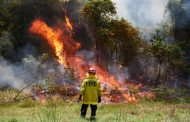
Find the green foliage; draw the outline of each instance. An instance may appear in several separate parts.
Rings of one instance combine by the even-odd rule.
[[[165,38],[161,32],[157,30],[155,36],[153,37],[152,44],[150,48],[150,52],[152,53],[154,58],[156,58],[159,62],[161,64],[165,61],[167,54],[167,46],[165,42],[164,43],[165,39]]]
[[[165,38],[161,32],[160,31],[156,31],[155,37],[154,35],[152,42],[153,40],[151,47],[150,46],[150,51],[153,55],[155,59],[156,58],[159,62],[161,64],[165,63],[169,63],[169,65],[173,66],[177,66],[175,67],[182,65],[183,61],[183,52],[180,47],[179,47],[177,43],[174,43],[170,45],[171,44],[166,44],[165,42]]]
[[[138,54],[139,47],[141,46],[141,39],[139,35],[140,35],[139,31],[135,28],[126,20],[122,18],[123,19],[119,19],[113,20],[110,23],[110,29],[108,29],[112,32],[113,36],[112,35],[113,39],[114,47],[114,52],[118,53],[116,57],[116,61],[117,59],[119,63],[125,66],[131,62]]]
[[[184,52],[182,50],[178,45],[179,44],[174,43],[174,44],[168,46],[168,53],[167,51],[168,55],[168,60],[167,60],[170,66],[171,67],[175,68],[179,68],[183,66],[184,64],[183,58]]]
[[[169,0],[167,7],[167,11],[168,11],[171,18],[172,23],[172,27],[171,29],[172,35],[174,38],[175,42],[179,43],[180,48],[184,51],[184,58],[186,59],[184,68],[183,69],[183,77],[188,78],[188,77],[190,73],[189,71],[190,67],[189,59],[190,57],[189,53],[190,51],[190,25],[189,10],[188,6],[189,2],[188,0]]]
[[[152,42],[151,45],[145,50],[149,50],[146,52],[149,54],[156,60],[155,65],[158,65],[158,78],[157,80],[158,82],[163,75],[164,79],[162,79],[162,82],[164,82],[168,80],[170,80],[171,75],[172,77],[179,76],[179,72],[181,68],[182,69],[184,65],[184,58],[183,60],[184,53],[180,47],[177,43],[167,44],[165,41],[165,36],[161,31],[157,30],[151,41]]]
[[[0,17],[1,15],[0,20],[0,38],[2,35],[2,33],[8,31],[10,29],[11,23],[10,24],[11,20],[11,13],[9,11],[9,5],[8,7],[4,0],[1,0],[0,3],[0,11],[1,9],[0,13]]]
[[[17,119],[14,118],[9,121],[7,122],[18,122]]]
[[[86,3],[82,11],[81,12],[84,16],[87,21],[89,21],[91,26],[95,29],[98,27],[106,26],[108,20],[112,18],[116,13],[116,9],[112,1],[110,0],[90,0],[90,1]]]
[[[88,2],[87,2],[84,7],[81,13],[82,13],[84,17],[84,21],[88,22],[89,27],[90,27],[95,39],[95,42],[97,54],[97,59],[101,58],[101,61],[97,60],[97,61],[100,65],[102,62],[107,62],[103,64],[105,67],[108,61],[116,61],[121,64],[125,66],[137,55],[137,52],[141,42],[140,40],[139,31],[131,25],[128,21],[124,19],[120,19],[116,17],[116,10],[115,6],[112,1],[108,0],[92,0]]]
[[[155,87],[154,91],[156,95],[156,97],[155,101],[163,101],[167,103],[189,103],[190,101],[189,94],[188,96],[189,90],[185,89],[179,89],[171,88],[160,86],[156,88]]]

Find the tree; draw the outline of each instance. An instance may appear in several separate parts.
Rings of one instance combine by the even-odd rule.
[[[11,24],[11,16],[12,16],[10,11],[9,10],[11,6],[3,0],[0,0],[0,11],[1,9],[0,14],[0,35],[1,37],[3,33],[5,33],[10,30]]]
[[[110,26],[108,25],[112,17],[115,16],[116,12],[116,9],[112,1],[110,0],[91,0],[86,3],[81,12],[84,17],[84,19],[83,20],[88,23],[89,30],[90,30],[95,41],[94,40],[94,44],[96,47],[96,60],[99,65],[100,63],[100,66],[104,66],[105,69],[107,65],[110,58],[109,53],[109,52],[107,49],[107,42],[111,42],[108,40],[112,40],[108,37],[111,37],[111,33],[108,27]]]
[[[125,66],[131,61],[134,56],[136,56],[137,51],[140,44],[140,40],[139,31],[131,25],[128,21],[124,19],[120,19],[116,17],[116,10],[115,6],[111,0],[90,0],[90,1],[86,3],[81,13],[82,13],[84,17],[84,21],[88,22],[88,26],[93,34],[93,36],[95,40],[96,49],[96,53],[97,63],[106,68],[107,64],[111,61],[115,61]]]
[[[163,84],[164,83],[169,80],[171,79],[167,79],[173,76],[177,76],[176,72],[177,73],[179,73],[179,69],[183,66],[183,52],[180,47],[176,43],[170,44],[166,44],[165,40],[165,36],[161,31],[157,30],[151,41],[152,42],[150,46],[148,48],[149,51],[148,51],[155,60],[156,60],[155,65],[157,65],[158,71],[158,75],[156,80],[155,87],[159,84],[161,79]],[[162,73],[166,72],[165,73],[165,74]]]
[[[81,12],[84,16],[85,20],[89,23],[90,27],[94,30],[98,29],[100,27],[105,27],[107,26],[107,22],[114,16],[116,15],[116,9],[112,1],[110,0],[89,0],[91,1],[87,2]]]
[[[179,44],[180,48],[184,51],[185,64],[186,66],[183,71],[184,77],[188,78],[188,77],[190,74],[190,55],[190,15],[189,17],[190,11],[189,4],[189,0],[179,0],[181,1],[175,0],[169,0],[167,7],[167,9],[169,13],[172,23],[172,26],[171,31],[173,35],[174,39],[175,42]]]
[[[142,41],[139,35],[140,35],[140,32],[135,28],[126,20],[122,18],[123,19],[115,19],[110,22],[110,25],[109,30],[111,30],[113,37],[114,49],[115,55],[116,53],[115,58],[118,62],[124,66],[127,66],[138,54],[139,47],[142,46]]]
[[[11,38],[10,33],[6,32],[3,32],[1,37],[0,38],[0,56],[3,56],[4,58],[11,59],[14,57],[12,56],[13,54],[14,47],[12,43],[11,42]]]

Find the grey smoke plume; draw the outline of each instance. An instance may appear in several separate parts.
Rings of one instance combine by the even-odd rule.
[[[182,7],[186,12],[187,15],[190,20],[190,1],[186,0],[185,1]]]
[[[27,44],[23,47],[24,48],[19,49],[16,53],[18,59],[22,59],[29,55],[36,56],[38,53],[38,51],[35,46],[29,43]]]
[[[12,86],[11,87],[17,88],[21,88],[23,86],[24,82],[23,80],[17,77],[17,73],[16,75],[14,70],[17,68],[9,64],[2,58],[0,58],[0,72],[1,76],[0,81],[0,88]]]
[[[190,1],[188,0],[170,0],[168,4],[168,11],[171,17],[172,22],[173,20],[174,28],[180,30],[181,30],[185,29],[184,30],[188,29],[190,21]]]
[[[167,5],[168,1],[169,0],[114,0],[112,1],[116,3],[117,10],[119,17],[123,17],[128,20],[134,25],[141,28],[155,28],[158,24],[162,23],[161,22],[164,18],[165,9]]]
[[[4,59],[1,56],[0,58],[0,72],[1,76],[0,81],[0,88],[8,88],[8,87],[20,89],[27,83],[32,81],[34,78],[34,76],[32,74],[32,68],[28,69],[28,67],[26,64],[24,67],[23,63],[21,66],[21,63],[17,64],[12,64],[8,62]],[[34,64],[30,63],[31,66],[32,64],[34,68]]]
[[[96,61],[95,60],[95,52],[94,51],[82,50],[80,52],[79,50],[76,54],[76,56],[79,56],[83,58],[87,64],[92,65],[94,65]]]
[[[126,67],[119,66],[118,64],[111,64],[108,66],[108,70],[112,75],[113,73],[115,77],[118,82],[122,82],[128,80],[130,77],[128,72],[128,68]]]

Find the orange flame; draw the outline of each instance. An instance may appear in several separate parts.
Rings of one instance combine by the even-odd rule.
[[[64,46],[62,42],[61,43],[61,39],[62,31],[58,29],[53,29],[47,26],[46,23],[39,19],[35,20],[29,30],[32,33],[37,34],[43,37],[54,50],[57,57],[58,57],[58,61],[60,64],[64,64],[65,63],[64,50]]]
[[[75,72],[79,73],[80,80],[81,79],[83,79],[85,75],[88,68],[88,66],[83,57],[77,56],[75,55],[77,51],[80,47],[80,43],[79,43],[72,39],[70,35],[67,35],[63,33],[64,32],[59,29],[54,29],[46,25],[46,23],[38,19],[32,23],[32,25],[29,30],[30,32],[38,35],[44,38],[44,40],[48,42],[48,44],[52,47],[55,52],[56,56],[58,57],[58,61],[59,63],[64,65],[65,66],[69,65],[71,67],[75,70]],[[106,84],[112,89],[116,89],[120,91],[124,90],[123,89],[123,85],[127,87],[127,84],[124,84],[117,82],[116,78],[103,69],[98,66],[99,65],[94,65],[97,71],[97,75],[99,79],[102,83]],[[128,94],[125,92],[126,90],[128,88],[125,88],[125,91],[123,92],[121,92],[121,97],[123,97],[126,101],[131,102],[136,102],[138,101],[134,95]],[[71,30],[72,28],[72,26],[68,17],[66,16],[65,15],[66,20],[66,24]]]
[[[69,18],[65,15],[66,25],[66,26],[72,30],[73,30],[73,28]]]

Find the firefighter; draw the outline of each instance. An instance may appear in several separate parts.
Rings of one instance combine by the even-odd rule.
[[[81,113],[81,118],[85,118],[88,106],[90,105],[91,109],[91,115],[90,119],[93,120],[97,119],[94,117],[96,116],[97,104],[101,102],[101,87],[100,82],[97,78],[96,76],[96,72],[95,68],[89,68],[88,72],[85,79],[82,82],[82,84],[79,97],[78,101],[81,101],[82,99]],[[83,101],[82,98],[82,96],[83,97]]]

